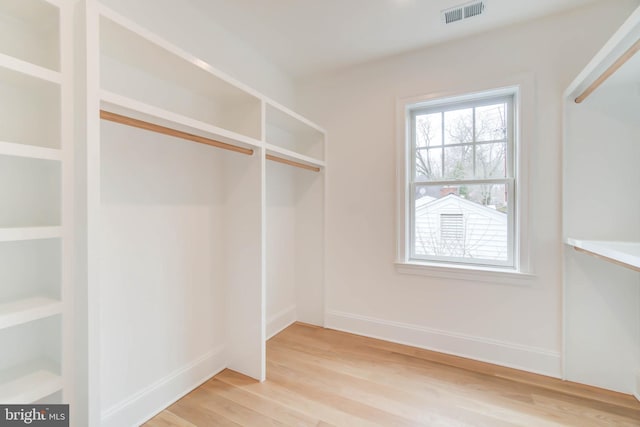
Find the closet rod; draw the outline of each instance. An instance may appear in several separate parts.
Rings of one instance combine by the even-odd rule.
[[[298,162],[286,159],[272,155],[268,154],[266,154],[266,159],[269,160],[280,163],[316,172],[320,172],[320,168],[308,165]]]
[[[639,51],[640,51],[640,39],[639,39],[605,71],[580,95],[575,100],[576,103],[581,103],[599,87],[603,83]]]
[[[100,118],[109,121],[154,132],[179,138],[228,150],[248,155],[253,155],[253,150],[218,141],[208,138],[188,133],[140,120],[103,110],[100,110]]]

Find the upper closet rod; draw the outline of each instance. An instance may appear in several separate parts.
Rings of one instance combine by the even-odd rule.
[[[151,123],[114,113],[103,110],[100,110],[100,118],[106,120],[134,127],[187,140],[217,147],[236,152],[248,155],[251,155],[255,152],[251,149],[244,148],[196,135]]]
[[[599,77],[580,95],[575,99],[575,103],[581,103],[599,87],[603,83],[621,67],[632,57],[640,50],[640,39],[630,48]]]
[[[100,118],[105,120],[171,136],[176,137],[195,142],[213,146],[240,153],[249,155],[253,155],[254,150],[236,146],[208,138],[176,130],[137,119],[103,110],[100,110]],[[320,168],[275,156],[267,154],[266,159],[308,170],[319,172]]]

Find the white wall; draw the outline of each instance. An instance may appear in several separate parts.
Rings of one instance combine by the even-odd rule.
[[[312,172],[273,162],[266,162],[266,284],[267,337],[271,337],[296,320],[312,324],[323,325],[324,292],[323,288],[324,216],[323,204],[324,196],[324,177],[322,172]]]
[[[268,162],[266,166],[266,262],[266,281],[268,286],[266,296],[267,328],[267,337],[274,335],[296,318],[296,279],[292,261],[295,257],[296,250],[295,243],[295,227],[296,219],[294,170],[289,166]]]
[[[102,160],[100,274],[100,382],[102,415],[105,425],[127,425],[162,408],[163,388],[176,392],[195,385],[226,365],[223,349],[225,344],[225,283],[222,263],[225,248],[223,191],[224,180],[221,171],[221,153],[204,145],[185,143],[175,139],[110,123],[104,122],[102,126]],[[170,383],[177,378],[180,385]]]
[[[216,68],[260,92],[285,105],[290,106],[294,100],[292,81],[265,57],[216,23],[214,18],[185,0],[102,0],[101,3],[119,13],[133,20],[137,23],[209,63]]]
[[[560,376],[562,251],[561,236],[561,92],[628,15],[637,1],[602,1],[581,10],[456,41],[299,82],[299,110],[328,129],[326,289],[327,326],[375,336],[556,376]],[[395,104],[397,98],[452,90],[506,79],[522,73],[533,73],[535,77],[535,132],[530,149],[530,196],[531,248],[535,279],[507,284],[403,275],[395,271]]]

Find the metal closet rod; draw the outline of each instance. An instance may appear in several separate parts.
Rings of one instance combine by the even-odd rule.
[[[620,68],[640,50],[640,38],[606,70],[580,95],[575,100],[576,103],[581,103]]]
[[[248,155],[254,155],[254,150],[237,146],[212,139],[192,134],[130,117],[107,111],[100,109],[100,116],[101,119],[125,125],[150,131],[179,138],[236,152]],[[276,156],[268,154],[265,157],[269,160],[293,166],[300,168],[319,172],[320,168],[308,165]]]

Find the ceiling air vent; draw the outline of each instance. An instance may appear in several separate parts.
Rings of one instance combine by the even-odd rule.
[[[447,25],[453,22],[459,21],[463,19],[463,9],[461,8],[455,8],[447,11],[443,11],[444,21]]]
[[[447,9],[442,11],[442,19],[445,24],[449,24],[454,22],[459,21],[476,16],[481,15],[485,11],[486,1],[475,1],[473,2],[464,4]]]

